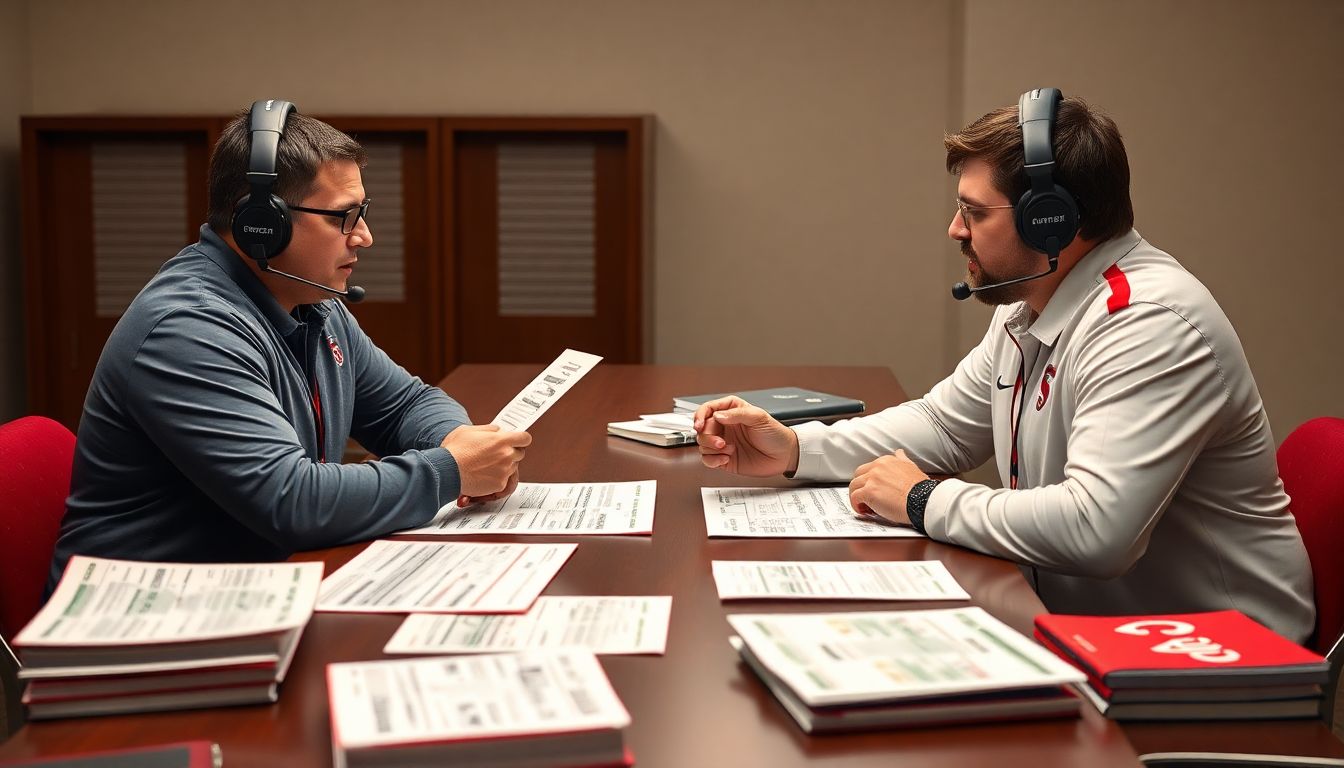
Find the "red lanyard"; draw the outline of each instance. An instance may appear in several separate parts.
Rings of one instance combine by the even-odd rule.
[[[316,377],[314,377],[312,387],[312,405],[316,423],[318,447],[319,458],[319,462],[325,463],[325,434],[320,396],[320,391]]]
[[[1010,489],[1016,490],[1018,486],[1019,470],[1019,461],[1018,438],[1020,430],[1022,416],[1025,409],[1025,356],[1019,344],[1005,323],[1004,328],[1010,339],[1019,350],[1019,369],[1014,383],[1012,404],[1010,408],[1010,426],[1012,445],[1010,457]]]

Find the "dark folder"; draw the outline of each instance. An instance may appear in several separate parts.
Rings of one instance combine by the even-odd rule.
[[[703,403],[732,394],[767,411],[772,416],[783,423],[790,424],[816,420],[823,420],[862,413],[866,409],[863,401],[831,394],[793,387],[780,387],[767,389],[682,396],[674,398],[674,407],[677,412],[692,412]]]

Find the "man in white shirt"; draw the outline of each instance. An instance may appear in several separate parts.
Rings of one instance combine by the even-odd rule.
[[[694,416],[703,464],[755,477],[776,474],[817,481],[849,481],[851,504],[862,513],[909,525],[932,537],[1018,562],[1051,612],[1139,614],[1237,609],[1298,642],[1310,635],[1314,620],[1310,566],[1277,472],[1273,437],[1239,338],[1203,284],[1134,231],[1126,152],[1114,122],[1082,102],[1044,88],[1024,94],[1018,106],[996,109],[945,140],[948,170],[959,176],[957,205],[948,232],[967,259],[968,280],[953,291],[997,307],[984,339],[928,395],[877,414],[828,426],[815,422],[789,429],[734,396],[707,403]],[[994,456],[1004,488],[928,476],[968,471]]]

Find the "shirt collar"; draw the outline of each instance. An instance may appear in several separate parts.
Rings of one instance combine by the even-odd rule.
[[[1099,244],[1079,261],[1057,287],[1040,315],[1026,330],[1044,345],[1053,346],[1064,327],[1079,305],[1088,299],[1095,285],[1104,280],[1103,273],[1138,245],[1141,240],[1139,233],[1132,229],[1127,233]],[[1013,313],[1010,323],[1014,320],[1024,323],[1031,309],[1024,303]]]
[[[244,258],[231,248],[209,225],[205,223],[200,230],[200,240],[204,254],[218,266],[237,284],[263,315],[284,338],[298,328],[300,322],[294,315],[304,318],[304,323],[311,324],[316,320],[319,325],[332,311],[326,302],[309,305],[300,305],[294,314],[286,312],[266,286],[243,262]]]

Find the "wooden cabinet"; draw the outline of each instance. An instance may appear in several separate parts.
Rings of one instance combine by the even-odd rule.
[[[362,141],[371,155],[364,176],[375,243],[362,258],[353,282],[366,288],[367,299],[352,308],[366,332],[398,362],[427,381],[437,381],[462,362],[548,362],[566,346],[600,354],[612,362],[642,362],[644,328],[644,270],[650,119],[638,117],[442,117],[318,116]],[[103,344],[122,311],[160,264],[195,239],[205,218],[208,154],[228,118],[218,117],[27,117],[22,120],[22,216],[30,409],[76,429],[87,387]]]

